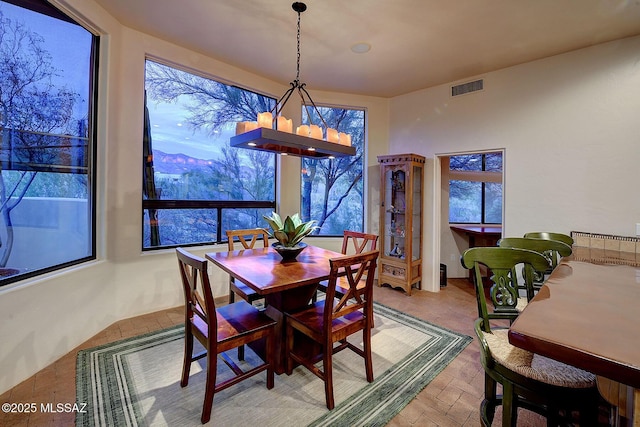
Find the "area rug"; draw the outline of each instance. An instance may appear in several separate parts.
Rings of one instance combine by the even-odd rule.
[[[372,335],[374,383],[366,383],[363,359],[347,349],[334,356],[334,390],[336,406],[331,412],[325,407],[324,383],[303,367],[296,368],[291,375],[276,375],[274,388],[268,391],[264,374],[257,375],[215,395],[210,426],[383,426],[414,398],[431,380],[467,346],[472,338],[437,326],[376,303],[374,307],[375,325]],[[192,365],[189,386],[180,388],[183,348],[183,327],[179,326],[81,351],[77,359],[77,404],[86,404],[86,411],[76,415],[76,426],[199,426],[204,394],[206,360],[202,359]],[[224,363],[219,363],[218,382],[229,372]],[[247,349],[246,363],[251,364],[257,356]]]

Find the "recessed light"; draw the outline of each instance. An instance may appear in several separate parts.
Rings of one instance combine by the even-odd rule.
[[[360,42],[356,43],[351,46],[351,50],[352,52],[360,54],[369,52],[371,48],[370,44],[366,42]]]
[[[256,146],[257,144],[253,142],[250,142],[246,145],[252,146]]]
[[[317,150],[313,147],[310,147],[309,146],[308,151],[314,151]]]

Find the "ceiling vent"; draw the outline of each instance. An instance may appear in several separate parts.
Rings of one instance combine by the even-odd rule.
[[[481,91],[483,90],[483,79],[465,83],[457,85],[451,87],[451,96],[453,97],[462,95],[467,94],[472,92]]]

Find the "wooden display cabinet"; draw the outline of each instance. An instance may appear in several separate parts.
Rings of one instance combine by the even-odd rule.
[[[415,154],[398,154],[394,155],[378,156],[380,167],[381,184],[380,229],[380,244],[381,250],[378,271],[378,285],[387,284],[393,287],[403,289],[410,296],[413,287],[421,288],[422,268],[422,232],[423,216],[422,212],[424,169],[425,158]]]

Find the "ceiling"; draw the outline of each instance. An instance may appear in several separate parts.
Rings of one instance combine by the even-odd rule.
[[[325,90],[384,97],[390,97],[450,82],[457,82],[495,70],[621,38],[640,35],[640,0],[328,0],[306,0],[307,10],[301,14],[301,46],[300,79],[311,90]],[[294,80],[296,72],[296,35],[297,15],[287,0],[95,0],[124,25],[158,37],[284,84]],[[366,53],[353,53],[350,46],[360,42],[370,43],[371,49]]]

